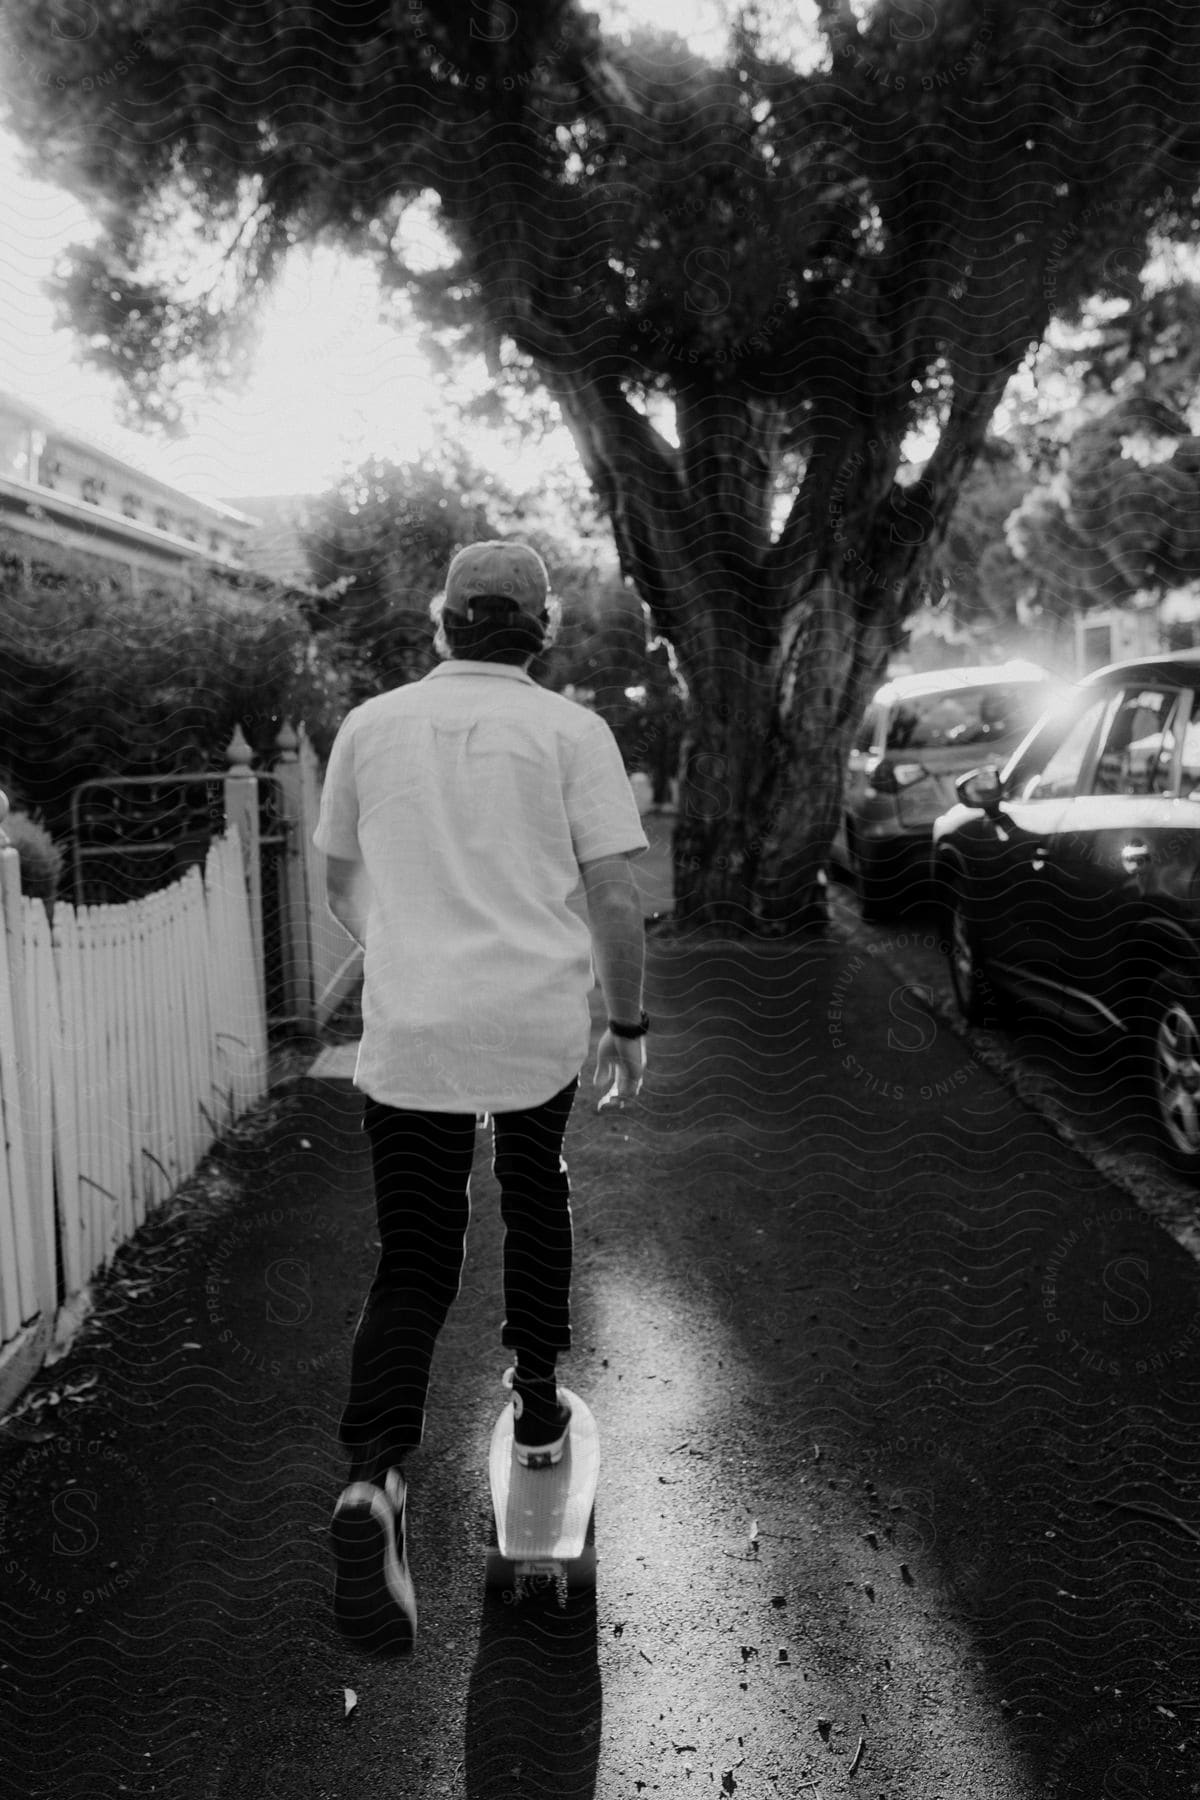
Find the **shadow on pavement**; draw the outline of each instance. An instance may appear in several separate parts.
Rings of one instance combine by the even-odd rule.
[[[943,1793],[938,1766],[955,1769],[955,1792],[1073,1797],[1197,1792],[1194,1623],[1200,1615],[1196,1457],[1200,1268],[1161,1226],[997,1082],[945,1022],[913,1005],[911,982],[887,966],[887,940],[835,942],[807,954],[756,947],[664,946],[653,958],[651,1013],[671,1022],[659,1036],[653,1086],[629,1130],[641,1190],[665,1200],[620,1224],[641,1272],[652,1266],[645,1237],[655,1234],[661,1298],[646,1317],[693,1308],[689,1329],[671,1320],[668,1376],[703,1400],[675,1411],[676,1441],[704,1454],[672,1505],[714,1473],[717,1492],[739,1481],[732,1422],[717,1439],[701,1435],[714,1390],[699,1324],[719,1330],[721,1379],[728,1392],[756,1396],[752,1568],[763,1572],[790,1663],[803,1664],[808,1703],[824,1717],[830,1759],[864,1741],[862,1768],[891,1794]],[[905,1741],[896,1696],[906,1685],[926,1742]],[[747,1669],[765,1674],[760,1649]]]
[[[378,1246],[358,1098],[343,1079],[297,1081],[115,1264],[90,1332],[36,1384],[43,1403],[0,1448],[0,1789],[33,1800],[328,1800],[358,1794],[408,1800],[624,1800],[639,1792],[951,1800],[1153,1800],[1200,1789],[1196,1628],[1200,1615],[1200,1267],[1164,1231],[1018,1101],[887,963],[884,938],[789,947],[661,942],[652,947],[647,1006],[655,1020],[652,1075],[640,1104],[619,1117],[580,1106],[567,1147],[578,1199],[572,1381],[593,1405],[609,1465],[601,1487],[599,1596],[509,1604],[481,1590],[488,1437],[497,1402],[500,1223],[490,1174],[481,1165],[465,1285],[439,1348],[430,1431],[414,1492],[413,1558],[423,1620],[418,1656],[400,1667],[353,1656],[331,1630],[328,1516],[344,1470],[336,1439],[349,1343]]]
[[[466,1705],[464,1759],[466,1800],[577,1800],[595,1796],[601,1735],[602,1697],[598,1661],[595,1593],[571,1596],[562,1608],[553,1594],[528,1596],[515,1604],[510,1595],[484,1589],[478,1654],[471,1672]]]

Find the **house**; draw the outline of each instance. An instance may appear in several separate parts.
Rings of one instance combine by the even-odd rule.
[[[189,586],[189,571],[213,566],[235,572],[247,568],[247,552],[258,522],[223,502],[198,499],[133,464],[102,442],[58,423],[34,405],[11,395],[0,393],[0,534],[8,547],[41,562],[55,546],[101,560],[134,589]]]
[[[1160,604],[1157,596],[1150,594],[1136,594],[1125,605],[1093,608],[1077,613],[1074,621],[1077,675],[1081,676],[1115,662],[1159,654],[1166,646],[1163,639]]]
[[[1200,578],[1163,590],[1144,590],[1133,595],[1123,606],[1089,610],[1076,620],[1078,673],[1082,674],[1119,660],[1200,647]]]

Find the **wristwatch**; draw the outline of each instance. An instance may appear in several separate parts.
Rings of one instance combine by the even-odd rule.
[[[643,1009],[637,1024],[622,1023],[609,1018],[608,1023],[608,1029],[616,1037],[628,1039],[636,1039],[644,1036],[650,1031],[650,1019],[648,1013]]]

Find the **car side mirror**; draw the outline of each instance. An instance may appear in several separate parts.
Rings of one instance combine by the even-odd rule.
[[[961,802],[971,807],[981,809],[991,817],[999,813],[1002,794],[1002,786],[999,768],[991,764],[966,772],[955,781],[955,790]]]

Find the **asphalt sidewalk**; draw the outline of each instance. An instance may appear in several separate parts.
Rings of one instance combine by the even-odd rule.
[[[288,1080],[116,1262],[91,1325],[0,1439],[0,1787],[28,1798],[354,1796],[546,1797],[675,1794],[934,1800],[1200,1793],[1193,1630],[1197,1591],[1200,1282],[1195,1262],[1027,1109],[865,944],[837,938],[797,949],[652,939],[647,1002],[656,1022],[645,1098],[622,1115],[597,1115],[589,1068],[567,1140],[576,1213],[575,1344],[563,1370],[596,1411],[602,1443],[596,1598],[509,1606],[483,1589],[487,1438],[500,1405],[499,1222],[482,1133],[465,1283],[435,1363],[427,1439],[412,1473],[412,1558],[422,1617],[416,1658],[400,1666],[363,1661],[331,1629],[327,1518],[344,1473],[335,1435],[353,1326],[373,1261],[374,1227],[358,1101],[336,1057]]]

